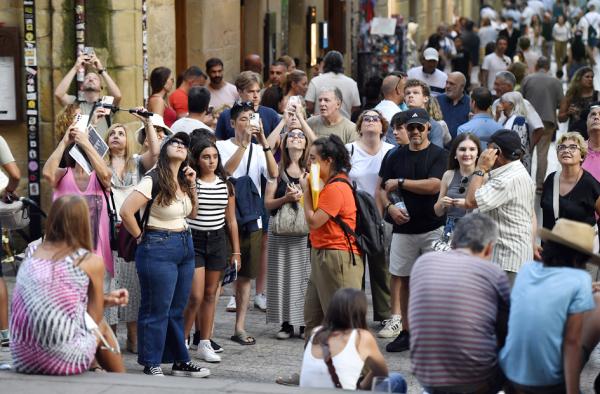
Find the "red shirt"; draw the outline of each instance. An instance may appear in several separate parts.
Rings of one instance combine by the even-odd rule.
[[[331,219],[338,215],[351,229],[355,230],[356,226],[356,217],[357,209],[351,187],[347,184],[342,182],[331,182],[331,179],[325,186],[319,195],[318,208],[322,210],[331,217],[326,223],[317,229],[310,231],[310,240],[313,248],[320,249],[351,250],[348,241],[341,227]],[[359,249],[354,238],[350,236],[352,244],[352,249],[354,253],[359,253]],[[347,175],[343,174],[338,174],[333,178],[343,178],[348,179]]]
[[[188,95],[181,88],[177,88],[169,97],[169,101],[171,108],[173,108],[178,116],[182,115],[186,115],[188,112]]]

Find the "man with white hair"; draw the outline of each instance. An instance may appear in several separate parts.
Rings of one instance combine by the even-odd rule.
[[[423,52],[422,66],[410,68],[407,73],[409,79],[417,79],[427,84],[431,91],[433,97],[443,93],[445,88],[447,76],[444,72],[437,69],[437,67],[439,60],[439,52],[434,48],[428,47]]]
[[[337,87],[324,87],[319,91],[318,102],[319,115],[309,118],[307,123],[318,137],[328,136],[335,133],[345,144],[355,141],[358,137],[355,124],[345,117],[340,110],[343,102],[342,93]]]

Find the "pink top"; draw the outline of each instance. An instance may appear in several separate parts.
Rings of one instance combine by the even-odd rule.
[[[589,146],[589,141],[588,144],[588,152],[586,157],[581,167],[590,173],[596,180],[600,182],[600,151],[596,151],[592,150]]]
[[[91,172],[89,181],[85,191],[81,191],[76,183],[72,168],[67,168],[65,175],[60,180],[53,193],[53,201],[64,195],[78,195],[84,197],[87,201],[90,214],[90,221],[92,232],[92,244],[95,246],[93,252],[103,258],[107,271],[114,277],[114,272],[112,254],[110,245],[109,220],[105,197],[103,193],[103,188],[96,175],[95,171]]]
[[[165,123],[168,127],[171,127],[173,123],[177,120],[177,115],[175,110],[170,107],[164,107],[163,119]]]

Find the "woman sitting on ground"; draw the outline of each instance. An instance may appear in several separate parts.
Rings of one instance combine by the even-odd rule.
[[[406,393],[407,387],[404,378],[398,373],[389,374],[387,365],[374,337],[369,330],[366,322],[367,302],[364,292],[360,289],[344,288],[339,290],[333,295],[322,326],[316,328],[305,349],[304,353],[300,378],[300,387],[332,388],[336,387],[348,390],[370,390],[374,376],[388,376],[390,384],[390,391],[394,393]],[[360,380],[361,372],[366,364],[369,372]],[[329,357],[333,368],[327,366]],[[330,356],[324,355],[324,350]]]
[[[125,372],[117,340],[103,317],[104,307],[126,305],[128,300],[127,290],[117,290],[103,296],[104,263],[102,258],[89,252],[93,249],[88,208],[85,197],[69,195],[59,198],[52,204],[46,225],[46,236],[42,243],[29,248],[17,276],[12,301],[12,313],[10,325],[11,344],[10,349],[17,372],[56,375],[70,375],[82,373],[91,368],[95,358],[102,369],[113,372]],[[92,331],[86,315],[92,318],[101,335]]]

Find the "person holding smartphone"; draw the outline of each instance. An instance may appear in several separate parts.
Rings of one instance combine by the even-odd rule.
[[[140,283],[141,297],[138,321],[138,363],[144,366],[144,374],[152,376],[164,376],[160,363],[172,363],[172,376],[207,377],[211,372],[191,361],[187,350],[183,328],[183,311],[190,293],[194,267],[194,252],[192,238],[186,218],[195,218],[197,209],[196,173],[187,163],[190,138],[185,132],[178,132],[163,141],[156,168],[147,174],[123,203],[120,213],[125,229],[138,240],[135,259]],[[146,226],[141,229],[134,215],[142,208],[150,210]]]

